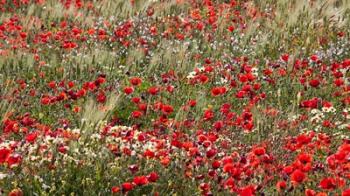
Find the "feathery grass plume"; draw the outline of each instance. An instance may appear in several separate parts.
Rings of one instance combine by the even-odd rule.
[[[132,2],[128,0],[117,0],[111,1],[107,0],[103,0],[99,2],[96,2],[96,6],[101,12],[104,17],[110,16],[114,16],[118,18],[122,18],[124,19],[132,17],[135,14],[137,14],[144,11],[151,5],[153,1],[151,0],[135,0],[134,3],[130,3]]]
[[[87,100],[87,101],[83,107],[83,112],[81,116],[82,121],[80,127],[81,130],[86,131],[83,133],[89,136],[96,127],[100,123],[109,118],[111,114],[111,113],[116,107],[120,99],[120,95],[116,95],[115,93],[111,93],[111,94],[107,96],[107,100],[105,104],[104,105],[98,104],[95,100],[91,99]]]
[[[8,100],[3,98],[7,97],[11,97],[11,93],[13,90],[14,89],[9,89],[9,85],[5,82],[2,84],[6,86],[1,86],[0,84],[1,89],[0,90],[0,124],[6,119],[8,114],[13,110],[13,104],[8,102]],[[0,81],[3,81],[1,76],[0,74]]]
[[[176,0],[167,0],[163,1],[154,5],[154,17],[161,17],[173,15],[177,15],[180,13],[187,13],[190,7],[188,3],[189,2],[184,2],[178,3],[178,1]]]
[[[142,60],[145,56],[144,52],[139,48],[131,48],[128,53],[128,54],[126,58],[126,64],[129,65],[136,63]]]
[[[173,65],[177,65],[177,69],[178,73],[187,73],[192,67],[190,62],[189,49],[188,44],[186,44],[168,41],[169,40],[165,40],[160,43],[159,50],[153,56],[150,62],[150,65],[147,71],[147,73],[149,73],[158,68],[157,65],[166,64]]]

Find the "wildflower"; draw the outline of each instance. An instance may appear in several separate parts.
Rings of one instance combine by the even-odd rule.
[[[323,179],[322,179],[319,185],[322,189],[329,190],[335,189],[336,187],[336,180],[332,178],[325,178]]]
[[[50,100],[51,101],[49,97],[43,97],[41,100],[41,104],[46,105],[50,104]]]
[[[158,174],[155,172],[151,172],[147,177],[150,182],[156,182],[159,178]]]
[[[320,85],[320,81],[318,79],[314,79],[310,81],[309,84],[311,86],[315,88],[319,86]]]
[[[125,87],[124,89],[124,93],[128,95],[132,93],[133,93],[134,90],[133,87]]]
[[[0,149],[0,164],[4,163],[6,161],[9,156],[11,152],[11,150],[3,147],[1,148]]]
[[[142,82],[142,80],[141,79],[137,77],[134,77],[130,79],[130,83],[135,86],[137,86],[141,84]]]
[[[294,171],[291,175],[291,180],[295,185],[301,183],[305,180],[306,176],[301,170],[298,169]]]
[[[167,115],[171,114],[173,111],[173,107],[170,105],[162,105],[162,112]]]
[[[131,115],[132,117],[137,119],[138,118],[139,118],[144,114],[140,111],[136,110],[137,111],[133,111]]]
[[[120,189],[118,186],[113,186],[111,189],[111,192],[113,193],[117,193],[121,190]]]
[[[122,191],[125,192],[131,191],[134,187],[133,183],[129,182],[126,182],[122,184]]]
[[[146,176],[135,176],[133,181],[136,185],[140,186],[148,184],[148,180]]]
[[[276,185],[278,191],[280,192],[286,189],[287,185],[288,184],[284,181],[278,181]]]
[[[253,153],[258,156],[264,155],[266,152],[265,148],[261,147],[258,147],[253,149]]]
[[[154,86],[152,88],[151,86],[148,90],[148,93],[152,95],[156,95],[159,91],[159,88]]]
[[[17,188],[15,189],[14,189],[7,195],[10,196],[23,196],[23,191],[21,189]]]

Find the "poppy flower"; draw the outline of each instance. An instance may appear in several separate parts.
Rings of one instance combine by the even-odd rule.
[[[226,29],[231,32],[233,32],[235,29],[235,27],[231,25],[232,26],[230,26]]]
[[[139,110],[144,111],[148,110],[147,109],[147,104],[143,103],[142,103],[138,104],[138,106]]]
[[[278,191],[281,192],[281,191],[286,189],[287,185],[288,184],[284,181],[278,181],[276,185]]]
[[[56,87],[56,82],[54,81],[52,81],[48,83],[48,87],[52,89],[55,89]]]
[[[141,98],[139,97],[134,97],[130,100],[132,100],[132,102],[136,104],[140,102],[141,100]]]
[[[162,105],[162,112],[167,115],[171,114],[174,110],[172,109],[174,108],[170,105],[164,105],[166,104]]]
[[[334,81],[334,85],[338,87],[342,86],[344,84],[344,80],[340,78],[339,78]]]
[[[123,192],[127,192],[133,190],[134,186],[133,183],[129,182],[126,182],[122,184],[122,188]]]
[[[72,81],[70,81],[69,80],[68,85],[69,88],[73,88],[75,85],[76,84]]]
[[[44,97],[41,99],[41,103],[42,105],[46,105],[50,104],[51,101],[49,97]]]
[[[188,103],[189,106],[192,107],[196,106],[197,103],[196,100],[189,100]]]
[[[239,191],[239,196],[254,196],[255,194],[256,189],[255,186],[251,185],[244,187]]]
[[[228,163],[224,165],[223,170],[225,173],[230,173],[235,167],[232,163]]]
[[[159,88],[154,86],[152,88],[151,86],[148,90],[148,93],[152,95],[156,95],[159,91]]]
[[[217,169],[221,166],[221,162],[217,160],[213,161],[212,165],[213,169]]]
[[[151,172],[147,177],[150,182],[155,182],[159,179],[159,175],[155,172]]]
[[[104,92],[102,91],[100,91],[97,96],[97,101],[100,103],[105,103],[107,98]]]
[[[296,184],[302,183],[305,179],[306,177],[305,173],[298,169],[294,171],[291,175],[291,181]]]
[[[138,176],[134,177],[133,181],[136,185],[140,186],[148,184],[148,180],[146,176]]]
[[[258,156],[260,156],[266,153],[266,152],[265,148],[261,147],[258,147],[253,149],[253,153]]]
[[[217,154],[217,150],[215,149],[209,149],[206,153],[207,158],[211,158],[215,156]]]
[[[235,182],[233,178],[231,177],[229,178],[225,181],[224,186],[226,188],[234,189],[236,185],[235,186]]]
[[[12,154],[14,155],[10,155],[7,160],[7,163],[9,166],[11,168],[15,166],[17,166],[21,163],[22,159],[22,156],[18,154]]]
[[[117,193],[121,190],[120,189],[118,186],[113,186],[111,189],[111,192],[113,193]]]
[[[209,121],[207,120],[211,120],[214,116],[214,112],[210,110],[206,110],[204,113],[204,120]]]
[[[289,55],[287,54],[283,54],[281,57],[281,58],[284,62],[288,62],[289,58]]]
[[[350,196],[350,188],[348,189],[347,189],[342,192],[342,196]]]
[[[308,154],[304,153],[300,153],[302,154],[299,154],[297,158],[300,163],[305,164],[310,163],[312,161],[312,157]]]
[[[316,196],[316,191],[315,191],[311,189],[306,189],[305,192],[305,196]]]
[[[142,80],[138,77],[134,77],[130,79],[130,83],[135,86],[137,86],[141,84],[142,82]]]
[[[10,196],[23,196],[23,191],[21,189],[17,188],[15,189],[14,189],[7,195]]]
[[[138,118],[139,118],[144,114],[140,111],[136,110],[137,111],[133,111],[131,115],[132,117],[137,119]]]
[[[220,88],[218,87],[214,87],[211,91],[212,96],[218,96],[221,92]]]
[[[95,81],[95,83],[98,87],[99,86],[102,84],[106,82],[106,81],[105,77],[100,77],[102,76],[98,77]]]
[[[209,81],[209,77],[208,76],[204,74],[202,74],[198,75],[198,77],[199,81],[203,84],[207,83]]]
[[[320,81],[317,79],[313,79],[309,81],[309,85],[315,88],[319,86],[320,85]]]
[[[38,133],[37,132],[34,132],[27,134],[25,138],[28,143],[34,143],[38,135]]]
[[[125,87],[124,89],[124,93],[128,95],[132,93],[133,93],[134,90],[133,87]]]
[[[9,156],[11,152],[11,150],[6,148],[1,148],[0,151],[0,164],[5,162]]]
[[[317,55],[313,55],[309,58],[314,62],[318,61],[318,56]]]
[[[322,189],[327,190],[331,190],[336,188],[336,180],[332,178],[325,178],[323,179],[322,179],[319,185]]]

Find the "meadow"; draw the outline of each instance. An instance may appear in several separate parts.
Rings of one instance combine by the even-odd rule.
[[[0,0],[0,195],[19,196],[28,195],[97,195],[210,196],[214,195],[265,196],[301,195],[310,196],[350,196],[350,0],[94,0]]]

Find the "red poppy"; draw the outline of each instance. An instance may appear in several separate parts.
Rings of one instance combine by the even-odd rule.
[[[34,143],[38,135],[38,133],[37,132],[34,132],[27,134],[25,138],[28,143]]]
[[[142,80],[138,77],[134,77],[130,79],[130,83],[135,86],[137,86],[141,84],[142,82]]]
[[[106,102],[106,98],[107,98],[104,92],[102,91],[100,91],[97,96],[97,101],[100,103],[105,103]]]
[[[124,93],[128,95],[132,93],[133,93],[134,90],[133,87],[125,87],[124,89]]]
[[[9,156],[11,152],[11,150],[6,148],[1,148],[0,151],[0,164],[5,162]]]
[[[281,57],[281,58],[284,62],[288,62],[289,58],[289,55],[287,54],[283,54]]]
[[[51,101],[49,97],[43,97],[41,100],[41,104],[46,105],[50,104]]]
[[[21,189],[17,188],[15,189],[14,189],[7,195],[10,196],[23,196],[23,191]]]
[[[56,87],[56,82],[54,81],[52,81],[48,83],[48,85],[51,89],[55,89]]]
[[[141,100],[141,98],[139,97],[134,97],[130,100],[132,100],[132,102],[136,104],[140,102]]]
[[[188,104],[191,108],[192,107],[196,106],[197,103],[196,100],[189,100]]]
[[[113,186],[111,189],[111,192],[113,193],[117,193],[121,190],[120,189],[118,186]]]
[[[140,111],[136,110],[137,111],[133,111],[131,115],[133,118],[139,118],[144,114]]]
[[[216,96],[220,95],[221,91],[219,87],[214,87],[211,91],[212,96]]]
[[[170,105],[164,105],[166,104],[162,105],[162,112],[167,115],[171,114],[174,110],[172,109],[174,108]]]
[[[316,196],[316,191],[315,191],[311,189],[306,189],[305,192],[305,196]]]
[[[138,176],[134,177],[133,181],[136,185],[140,186],[148,184],[148,180],[146,176]]]
[[[209,158],[210,158],[214,157],[217,153],[217,150],[215,149],[210,149],[206,152],[206,156]]]
[[[350,196],[350,188],[346,190],[345,189],[342,193],[342,196]]]
[[[212,165],[213,169],[217,169],[221,166],[221,162],[217,160],[213,161]]]
[[[253,153],[258,156],[264,155],[266,152],[265,148],[261,147],[258,147],[253,149]]]
[[[224,165],[223,170],[224,172],[229,173],[236,167],[231,163],[228,163]]]
[[[204,120],[209,121],[207,120],[211,120],[214,116],[214,112],[210,110],[206,110],[204,113]]]
[[[239,195],[242,196],[254,196],[255,194],[255,190],[256,190],[255,186],[251,185],[244,187],[239,191]]]
[[[151,87],[148,89],[148,93],[152,94],[150,95],[155,95],[159,92],[159,88],[154,86],[155,87]]]
[[[320,85],[320,81],[317,79],[313,79],[309,81],[309,85],[315,88],[319,86]]]
[[[122,184],[122,188],[123,192],[127,192],[132,190],[134,187],[133,183],[127,182],[126,182]]]
[[[287,185],[288,184],[284,181],[278,181],[276,185],[278,191],[281,191],[286,189]]]
[[[159,178],[158,174],[155,172],[151,172],[148,176],[148,180],[151,182],[156,182]]]
[[[10,155],[7,160],[7,163],[9,166],[11,168],[20,164],[22,160],[22,156],[18,154],[13,154],[15,155]]]
[[[300,153],[302,154],[299,154],[297,158],[300,163],[305,164],[310,163],[312,161],[312,157],[308,154],[304,153]]]
[[[305,180],[306,176],[301,170],[298,169],[294,171],[291,175],[291,181],[296,184],[301,183]]]
[[[317,55],[313,55],[309,58],[314,62],[318,61],[318,56]]]
[[[336,187],[336,180],[332,178],[325,178],[323,179],[322,179],[319,185],[322,189],[329,190],[335,189]]]

